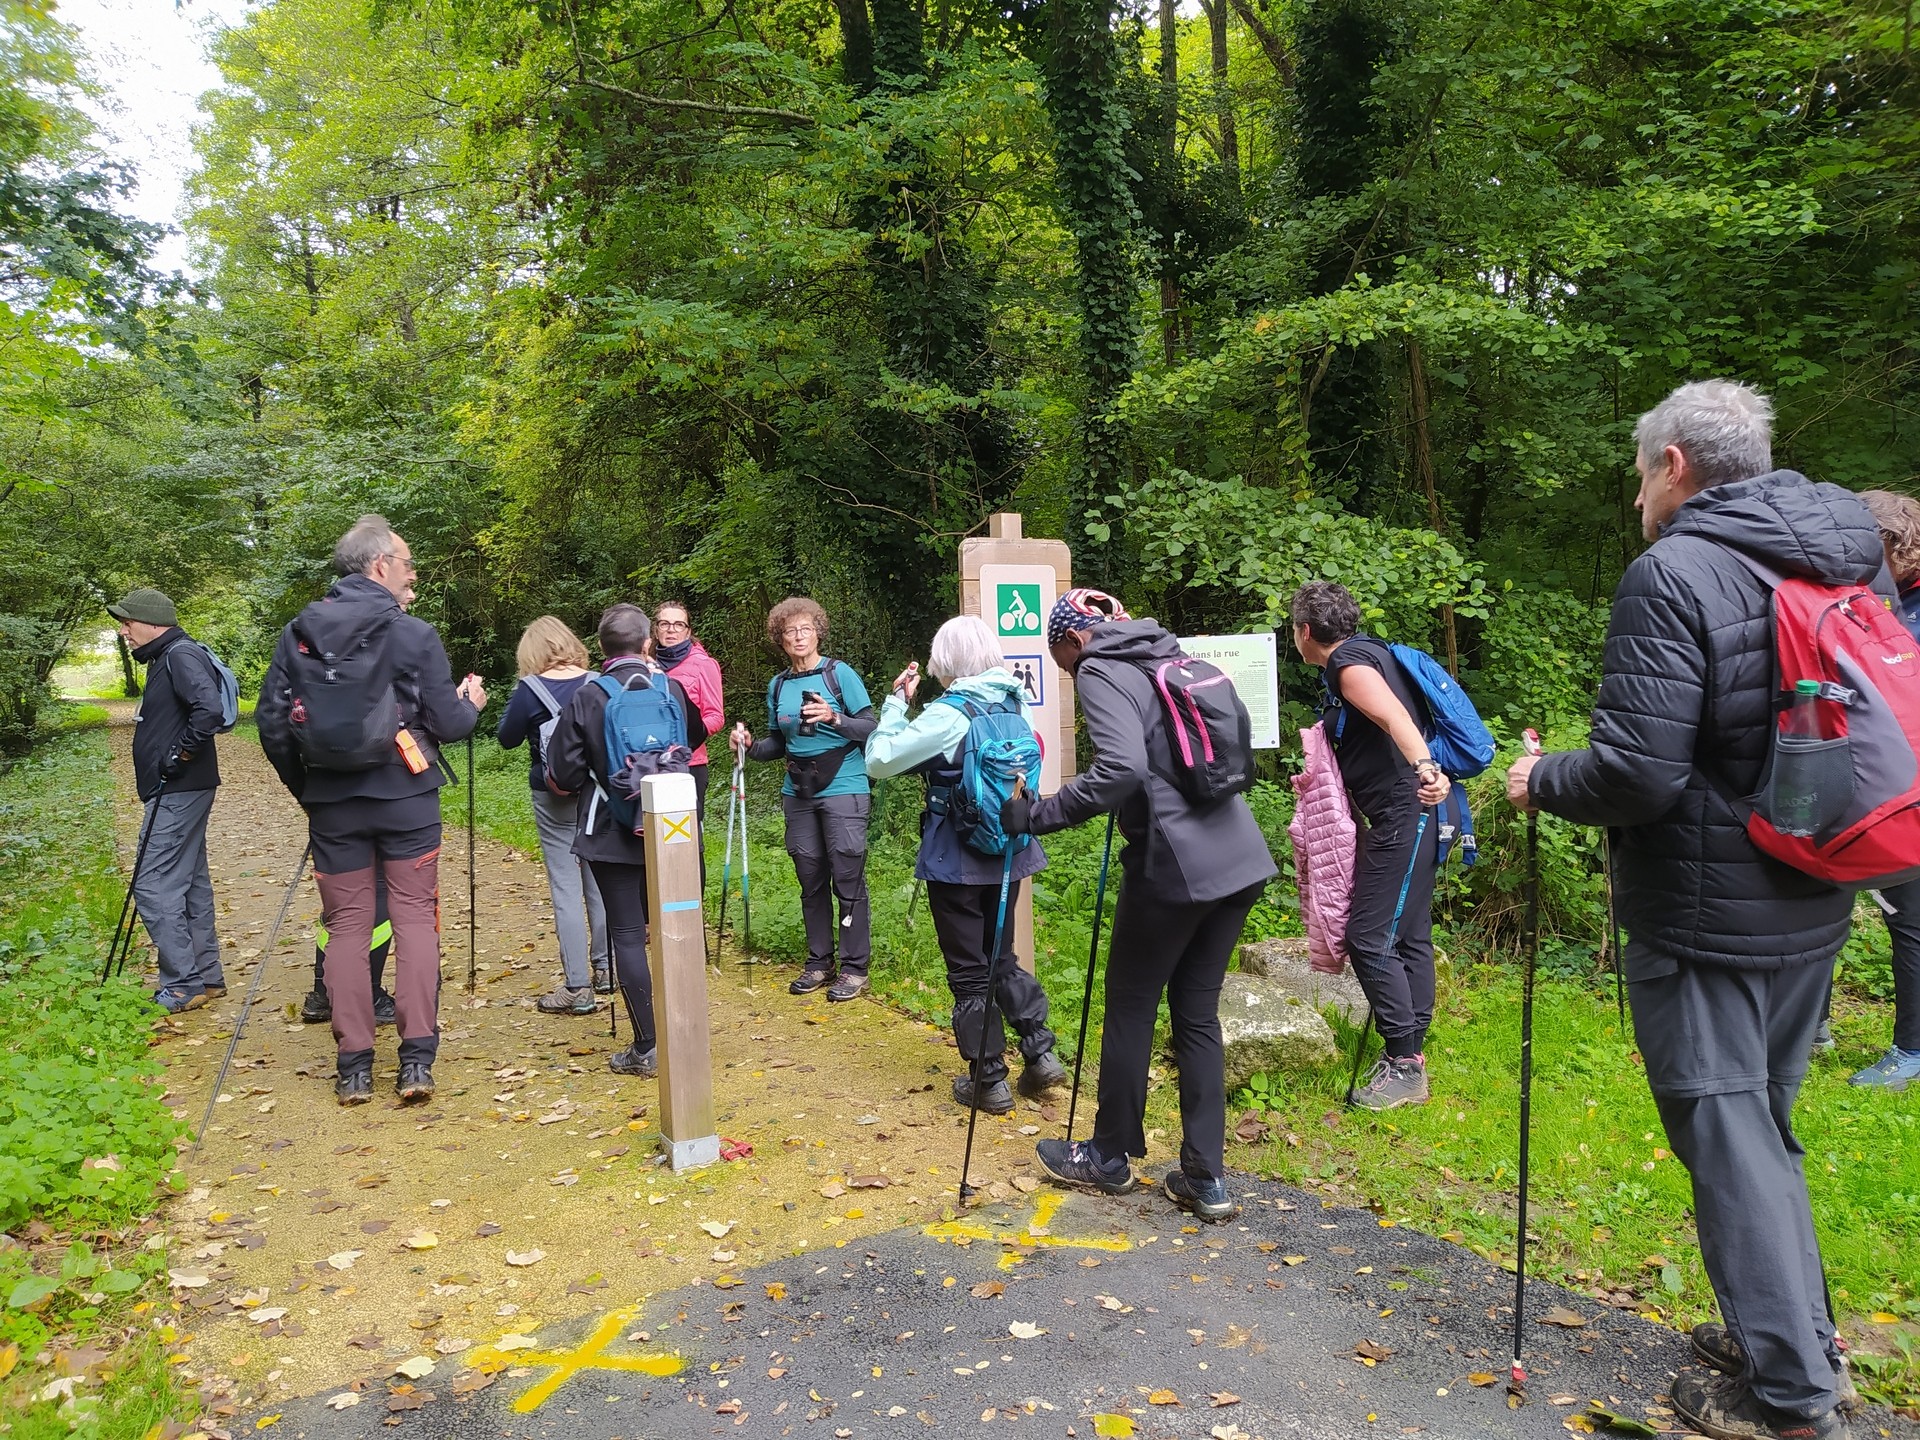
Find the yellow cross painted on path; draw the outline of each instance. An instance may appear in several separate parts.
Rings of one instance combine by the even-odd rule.
[[[1011,1247],[1090,1249],[1116,1253],[1131,1250],[1132,1242],[1125,1236],[1077,1237],[1054,1236],[1050,1231],[1051,1221],[1068,1197],[1058,1192],[1047,1192],[1037,1197],[1030,1215],[1015,1230],[996,1229],[981,1221],[962,1219],[941,1221],[924,1227],[923,1233],[942,1242],[957,1239],[993,1241]],[[999,1269],[1010,1270],[1019,1262],[1020,1256],[1010,1247],[1000,1256]]]
[[[470,1367],[493,1373],[507,1367],[551,1368],[551,1373],[517,1397],[511,1407],[517,1413],[527,1414],[541,1407],[568,1380],[583,1371],[592,1370],[640,1373],[657,1377],[672,1376],[685,1367],[683,1358],[675,1354],[648,1353],[611,1356],[603,1352],[638,1315],[638,1305],[610,1311],[578,1346],[569,1351],[503,1351],[492,1345],[478,1348],[470,1358]]]

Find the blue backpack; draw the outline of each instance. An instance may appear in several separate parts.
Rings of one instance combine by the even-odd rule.
[[[1428,750],[1447,776],[1456,781],[1476,776],[1488,768],[1496,751],[1494,740],[1463,688],[1437,660],[1415,647],[1395,643],[1388,647],[1424,704],[1431,727]],[[1346,706],[1340,704],[1333,735],[1337,743],[1344,729]]]
[[[183,643],[192,646],[204,656],[213,670],[222,708],[221,720],[216,733],[230,733],[238,721],[239,684],[235,673],[216,656],[210,648],[200,641],[188,637]],[[167,653],[170,656],[175,647],[170,647]]]
[[[664,672],[635,667],[624,676],[597,674],[593,680],[607,695],[603,724],[608,776],[605,792],[614,820],[632,834],[641,834],[640,782],[650,774],[689,772],[691,753],[687,743],[685,713]]]
[[[960,780],[951,788],[946,811],[961,842],[982,855],[1002,857],[1025,848],[1032,840],[1030,833],[1009,838],[1000,824],[1000,806],[1014,794],[1016,783],[1023,782],[1026,793],[1037,796],[1042,764],[1041,750],[1020,698],[1011,698],[983,707],[959,695],[945,694],[938,701],[960,710],[968,718],[968,729],[959,751]]]

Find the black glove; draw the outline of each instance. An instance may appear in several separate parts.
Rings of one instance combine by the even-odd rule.
[[[1015,794],[1008,797],[1001,806],[999,816],[1001,827],[1004,833],[1011,837],[1031,833],[1031,799],[1023,794]]]
[[[192,759],[191,754],[185,754],[176,747],[167,756],[158,769],[158,778],[164,783],[170,783],[184,774]]]

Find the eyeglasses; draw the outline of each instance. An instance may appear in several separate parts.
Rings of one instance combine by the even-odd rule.
[[[411,556],[402,556],[392,552],[385,552],[382,557],[396,562],[407,575],[418,575],[417,567]]]
[[[813,625],[788,626],[781,632],[783,638],[796,639],[811,637],[816,634],[816,629]]]
[[[656,628],[662,632],[671,631],[684,631],[690,629],[690,621],[683,620],[673,621],[663,619],[656,621]]]

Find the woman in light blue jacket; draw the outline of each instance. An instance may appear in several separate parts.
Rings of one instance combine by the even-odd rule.
[[[948,620],[934,636],[927,667],[946,691],[909,722],[908,711],[921,677],[913,664],[896,678],[865,748],[866,772],[873,780],[917,770],[927,778],[927,804],[922,816],[916,878],[924,882],[953,997],[953,1033],[970,1071],[951,1082],[955,1101],[1003,1115],[1015,1105],[1007,1080],[1005,1020],[1016,1031],[1025,1064],[1017,1088],[1031,1099],[1068,1079],[1053,1051],[1056,1037],[1048,1027],[1048,999],[1034,976],[1018,966],[1010,921],[1003,925],[998,964],[991,962],[1003,863],[963,844],[948,814],[948,800],[960,777],[972,716],[1010,705],[1024,712],[1023,685],[1006,669],[999,642],[986,623],[974,615]],[[1036,841],[1015,854],[1011,878],[1020,881],[1046,867],[1045,855]],[[978,1058],[980,1087],[976,1097],[970,1066]],[[989,968],[995,972],[994,997],[987,994]]]

